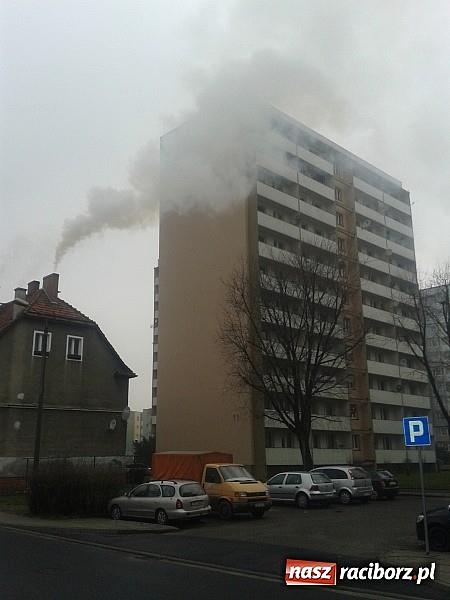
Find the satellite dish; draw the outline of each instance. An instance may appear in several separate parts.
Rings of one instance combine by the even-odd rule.
[[[122,419],[122,420],[126,422],[129,419],[130,415],[130,408],[131,407],[127,406],[123,409],[121,417]]]
[[[116,419],[111,419],[111,421],[109,423],[109,429],[110,431],[114,431],[116,427],[117,423]]]
[[[16,431],[20,430],[21,426],[21,422],[17,420],[18,421],[15,421],[13,426]]]
[[[19,392],[17,395],[17,399],[19,400],[23,400],[25,395],[23,392]]]

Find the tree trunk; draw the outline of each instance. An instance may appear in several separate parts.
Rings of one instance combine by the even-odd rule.
[[[302,459],[304,469],[308,471],[312,469],[314,466],[312,454],[309,441],[309,435],[304,437],[298,437],[299,440],[300,452]]]

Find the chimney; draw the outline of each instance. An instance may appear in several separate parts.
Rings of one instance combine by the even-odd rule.
[[[58,292],[59,274],[53,273],[48,275],[43,278],[43,283],[42,287],[47,294],[51,301],[56,301],[58,298]]]
[[[15,300],[21,300],[25,302],[26,302],[26,289],[24,288],[18,287],[14,289],[15,295]]]
[[[18,287],[14,290],[15,294],[12,306],[12,316],[13,320],[16,319],[28,305],[26,298],[26,289],[24,288]]]
[[[34,294],[38,291],[40,286],[40,282],[35,280],[32,281],[28,283],[27,296],[29,297]]]

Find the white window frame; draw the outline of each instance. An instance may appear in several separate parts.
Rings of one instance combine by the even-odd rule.
[[[33,334],[33,339],[32,356],[37,357],[41,357],[45,354],[43,353],[36,353],[36,347],[37,335],[42,335],[42,340],[45,333],[44,331],[36,330],[35,330]],[[47,345],[46,352],[47,356],[50,353],[51,349],[51,344],[52,334],[51,332],[47,332]]]
[[[71,361],[78,362],[82,362],[83,360],[84,337],[74,335],[68,334],[66,338],[66,360]],[[73,358],[69,357],[69,345],[70,339],[75,339],[80,340],[80,358]]]

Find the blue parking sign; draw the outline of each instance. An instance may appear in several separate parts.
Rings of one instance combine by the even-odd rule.
[[[403,428],[406,446],[427,446],[431,445],[429,422],[427,415],[420,417],[411,417],[403,418]]]

